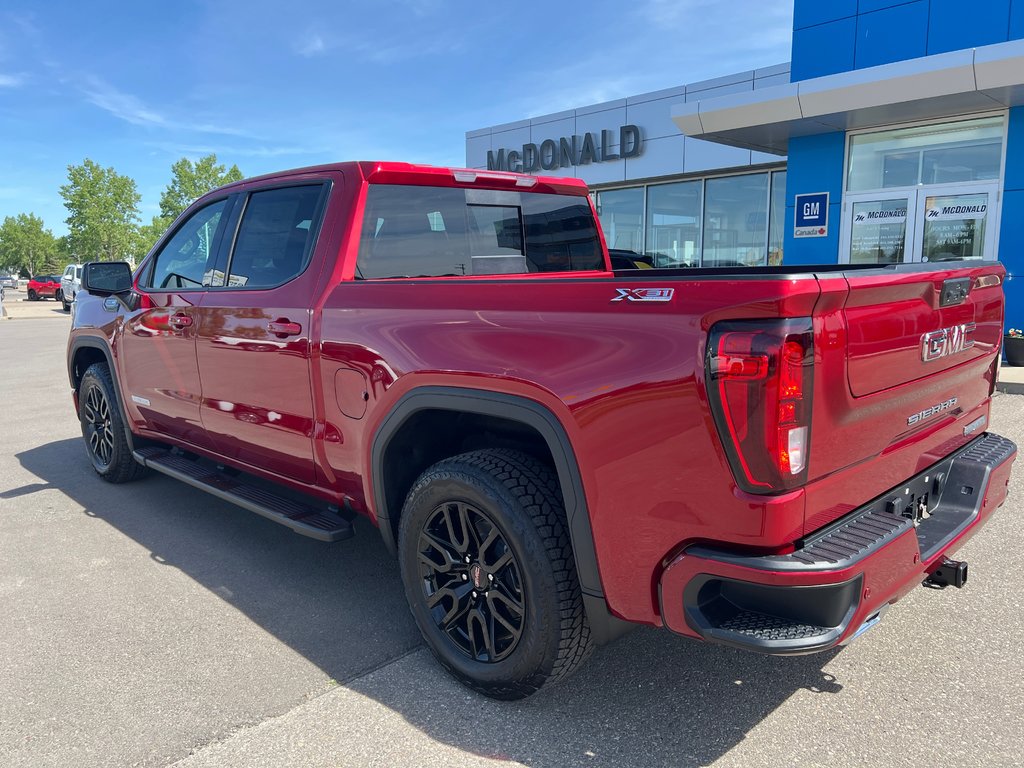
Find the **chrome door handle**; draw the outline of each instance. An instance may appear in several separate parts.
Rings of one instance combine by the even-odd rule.
[[[299,335],[302,331],[302,326],[298,323],[280,319],[280,320],[269,322],[267,326],[267,331],[281,338],[288,336],[292,336]]]

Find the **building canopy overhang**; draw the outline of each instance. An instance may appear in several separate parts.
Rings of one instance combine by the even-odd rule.
[[[787,154],[789,138],[839,131],[852,130],[1001,109],[1024,104],[1024,39],[929,56],[787,84],[675,105],[671,116],[684,135],[746,149],[782,155]]]

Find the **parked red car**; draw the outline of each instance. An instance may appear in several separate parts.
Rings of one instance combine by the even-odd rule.
[[[60,299],[60,276],[48,275],[38,275],[29,280],[27,287],[27,296],[30,301],[36,301],[42,298],[49,298]]]

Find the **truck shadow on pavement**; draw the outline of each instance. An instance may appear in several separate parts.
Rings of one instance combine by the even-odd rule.
[[[397,567],[371,524],[358,519],[355,539],[328,545],[298,536],[278,525],[160,475],[113,489],[94,475],[78,438],[43,445],[16,455],[23,467],[44,482],[9,491],[13,494],[30,493],[41,487],[57,487],[89,515],[104,521],[148,550],[155,562],[175,568],[215,594],[348,688],[383,704],[433,740],[479,755],[513,760],[543,768],[573,765],[705,765],[724,755],[792,695],[838,693],[843,686],[822,669],[837,652],[792,658],[772,658],[686,641],[665,631],[641,628],[597,652],[574,677],[524,702],[498,703],[473,694],[448,677],[425,651],[407,656],[423,644],[406,606]]]

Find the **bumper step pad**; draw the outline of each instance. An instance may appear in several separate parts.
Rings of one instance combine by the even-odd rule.
[[[200,461],[161,447],[146,447],[133,452],[135,460],[146,466],[290,528],[297,533],[323,541],[336,541],[351,538],[355,532],[350,521],[332,510],[294,499],[264,487],[243,475],[228,474]]]
[[[751,611],[742,611],[722,622],[719,629],[763,641],[796,640],[807,638],[814,638],[829,632],[830,628],[794,622],[784,618]]]
[[[921,562],[931,560],[977,519],[988,491],[992,473],[1014,456],[1017,447],[1011,440],[987,433],[855,511],[801,541],[794,552],[784,555],[751,556],[704,546],[689,547],[683,556],[770,572],[799,574],[851,569],[898,538],[914,532]],[[687,625],[706,639],[748,649],[772,653],[799,653],[831,647],[840,639],[857,611],[863,578],[859,575],[848,581],[795,588],[703,574],[693,577],[684,588],[683,604]]]

